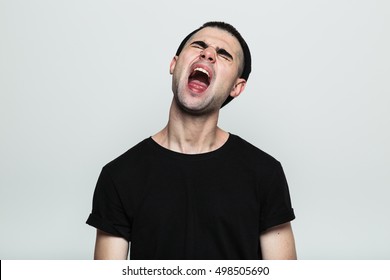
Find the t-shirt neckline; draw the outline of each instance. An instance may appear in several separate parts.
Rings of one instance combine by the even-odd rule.
[[[229,133],[228,139],[225,142],[222,146],[212,151],[196,154],[188,154],[174,151],[164,147],[157,143],[151,136],[147,139],[149,144],[153,149],[155,151],[159,153],[161,153],[167,156],[173,157],[184,160],[200,160],[212,158],[217,156],[225,152],[230,148],[233,143],[235,138],[234,134]]]

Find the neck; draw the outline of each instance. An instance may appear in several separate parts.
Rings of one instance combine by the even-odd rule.
[[[173,101],[170,111],[168,124],[162,130],[152,137],[160,145],[170,150],[187,154],[196,154],[210,152],[219,148],[227,141],[229,134],[221,129],[217,126],[219,114],[219,110],[206,115],[192,115],[178,108]]]

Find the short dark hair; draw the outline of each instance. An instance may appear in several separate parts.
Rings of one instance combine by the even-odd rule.
[[[196,33],[204,28],[209,27],[214,27],[219,28],[228,32],[234,36],[239,42],[243,51],[244,57],[244,63],[242,72],[240,78],[248,80],[251,70],[251,56],[249,48],[246,42],[236,28],[229,24],[224,22],[216,21],[212,21],[204,23],[201,27],[196,29],[186,36],[181,43],[176,52],[177,57],[181,52],[188,40]],[[226,100],[221,107],[222,107],[229,103],[234,97],[229,96]]]

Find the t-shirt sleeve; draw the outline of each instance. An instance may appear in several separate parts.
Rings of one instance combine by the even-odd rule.
[[[126,215],[117,187],[111,177],[108,168],[104,167],[101,172],[97,182],[93,197],[92,212],[87,219],[86,223],[96,228],[113,235],[122,237],[129,241],[131,240],[131,225],[129,217]]]
[[[270,179],[263,193],[262,198],[262,202],[260,218],[260,232],[272,227],[288,222],[296,218],[292,207],[288,184],[281,164],[278,161]]]

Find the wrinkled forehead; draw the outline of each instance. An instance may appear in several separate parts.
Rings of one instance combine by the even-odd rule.
[[[206,44],[215,48],[224,49],[230,53],[235,55],[240,58],[244,57],[243,56],[243,51],[239,42],[237,38],[229,32],[219,28],[215,27],[205,27],[197,32],[187,41],[186,46],[196,41],[202,41],[206,43]]]

